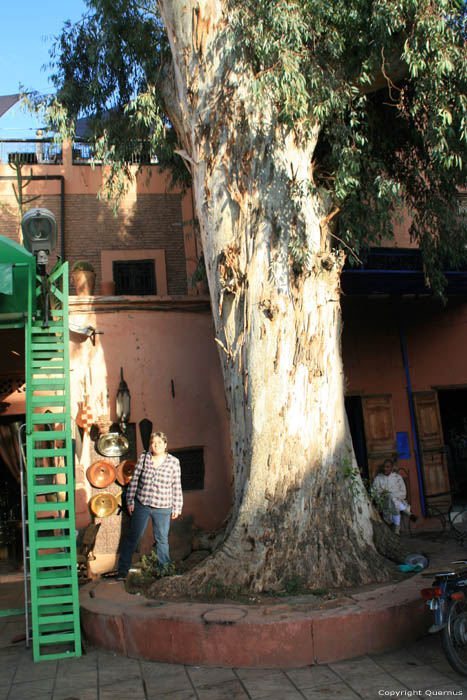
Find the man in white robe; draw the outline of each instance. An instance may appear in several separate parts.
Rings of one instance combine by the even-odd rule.
[[[394,469],[394,464],[390,458],[384,461],[381,472],[375,477],[372,487],[372,494],[381,507],[382,515],[383,519],[388,525],[392,525],[395,533],[400,534],[401,513],[403,512],[409,517],[411,513],[410,506],[406,500],[407,494],[405,483],[403,479]]]

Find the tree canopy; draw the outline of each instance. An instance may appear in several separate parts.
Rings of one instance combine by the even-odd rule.
[[[463,0],[260,0],[225,1],[225,15],[229,30],[237,36],[231,62],[240,62],[253,77],[254,93],[250,98],[272,103],[278,119],[290,127],[299,139],[306,139],[309,131],[319,125],[319,141],[315,150],[313,178],[295,184],[299,191],[311,191],[317,187],[332,199],[335,243],[358,256],[363,247],[391,237],[396,213],[405,204],[412,219],[410,234],[423,251],[427,275],[437,289],[440,285],[439,266],[455,265],[463,258],[464,232],[457,205],[457,189],[465,185],[467,158],[467,102],[466,9]],[[115,199],[123,191],[132,154],[146,144],[158,155],[161,165],[174,167],[177,179],[187,182],[188,171],[174,154],[177,138],[168,121],[164,106],[163,87],[170,61],[170,47],[155,2],[150,0],[87,0],[90,9],[78,24],[66,24],[52,49],[53,82],[58,92],[48,102],[50,126],[72,135],[74,119],[87,115],[97,158],[113,165],[107,193]]]

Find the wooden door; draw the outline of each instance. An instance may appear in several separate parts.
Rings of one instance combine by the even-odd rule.
[[[436,502],[437,497],[445,495],[450,492],[450,485],[444,440],[439,408],[437,392],[433,391],[414,392],[413,401],[417,425],[419,451],[423,477],[425,498],[428,505]]]
[[[371,482],[380,470],[385,459],[390,458],[396,461],[397,457],[397,444],[394,424],[391,395],[362,396],[362,405],[368,461],[368,471]]]

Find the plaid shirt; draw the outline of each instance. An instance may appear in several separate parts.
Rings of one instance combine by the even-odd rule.
[[[133,475],[127,489],[126,500],[128,506],[134,505],[135,496],[141,504],[155,508],[167,508],[172,507],[172,513],[178,515],[182,512],[183,498],[181,486],[181,473],[179,460],[168,453],[166,458],[158,467],[154,467],[151,453],[143,452],[137,461]]]

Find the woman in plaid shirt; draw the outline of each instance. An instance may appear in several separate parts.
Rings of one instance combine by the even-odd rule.
[[[128,486],[126,497],[127,509],[131,516],[130,531],[122,547],[118,565],[117,580],[125,580],[131,565],[132,556],[146,528],[148,521],[152,519],[154,536],[157,544],[158,565],[161,570],[170,564],[168,537],[171,519],[175,519],[181,514],[183,503],[180,466],[179,460],[166,452],[167,439],[164,433],[155,432],[151,434],[150,449],[139,457],[131,480]]]

